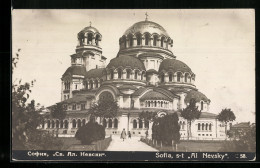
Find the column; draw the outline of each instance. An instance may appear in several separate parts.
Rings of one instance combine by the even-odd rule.
[[[129,44],[130,42],[128,38],[126,38],[126,48],[129,48]]]
[[[169,82],[169,76],[167,72],[164,77],[164,81],[167,82]]]

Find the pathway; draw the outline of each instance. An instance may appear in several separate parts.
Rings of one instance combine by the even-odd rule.
[[[140,137],[133,137],[130,139],[125,139],[124,142],[121,138],[120,140],[120,136],[114,135],[112,136],[112,140],[108,148],[107,147],[107,151],[158,151],[157,149],[153,148],[150,146],[140,141]]]

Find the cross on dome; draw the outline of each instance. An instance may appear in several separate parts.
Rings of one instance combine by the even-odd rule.
[[[148,15],[146,11],[145,15],[146,15],[145,21],[149,20],[148,19]]]
[[[89,24],[90,22],[90,28],[92,23],[90,20]]]

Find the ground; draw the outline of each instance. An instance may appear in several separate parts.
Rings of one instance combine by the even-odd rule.
[[[167,147],[163,146],[160,150],[158,145],[158,149],[156,149],[140,141],[140,137],[132,137],[131,139],[127,139],[124,141],[118,136],[114,135],[113,137],[112,135],[112,140],[108,148],[107,147],[107,151],[159,151],[157,150],[164,151],[173,151],[173,147]],[[186,152],[200,152],[198,151],[205,152],[218,152],[221,147],[222,147],[223,141],[218,142],[214,141],[203,141],[205,142],[197,141],[191,141],[187,142],[185,141],[181,141],[181,142],[178,146],[178,151]],[[64,149],[62,150],[80,150],[85,151],[89,149],[93,148],[93,145],[81,145],[80,141],[77,140],[73,137],[69,138],[61,138],[64,143]]]
[[[130,139],[125,139],[124,142],[121,138],[120,140],[120,136],[112,136],[112,140],[108,148],[107,147],[107,151],[158,151],[158,150],[140,141],[140,137],[133,137]]]

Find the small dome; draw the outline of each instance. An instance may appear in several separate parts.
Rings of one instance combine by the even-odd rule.
[[[142,100],[163,100],[172,101],[172,99],[171,99],[165,95],[159,92],[155,91],[151,91],[146,93],[139,99]]]
[[[86,27],[79,32],[80,33],[91,32],[95,34],[100,32],[94,27],[90,26],[89,26],[87,27]]]
[[[159,68],[159,72],[163,71],[163,70],[167,72],[170,71],[176,72],[179,71],[184,72],[188,72],[192,74],[193,74],[193,73],[189,67],[184,63],[178,60],[174,59],[166,59],[162,61]]]
[[[195,99],[196,102],[200,102],[201,100],[206,101],[204,102],[210,101],[204,94],[200,92],[195,90],[192,90],[188,92],[184,100],[186,102],[184,103],[189,103],[191,99]]]
[[[133,25],[125,31],[124,35],[140,33],[142,34],[147,32],[151,34],[154,34],[155,33],[161,36],[163,35],[167,37],[169,37],[169,36],[165,29],[160,25],[154,22],[148,21],[140,21],[142,22],[138,22]]]
[[[97,69],[92,69],[86,72],[85,78],[100,78],[104,76],[105,74],[106,76],[106,73],[105,68],[101,68]]]
[[[145,70],[145,67],[142,61],[139,59],[133,56],[121,56],[117,57],[111,60],[109,64],[107,66],[108,69],[112,68],[116,68],[120,67],[127,68],[143,70]]]
[[[68,68],[62,76],[63,77],[65,77],[67,75],[78,75],[85,76],[86,72],[86,68],[82,66],[72,66]]]

